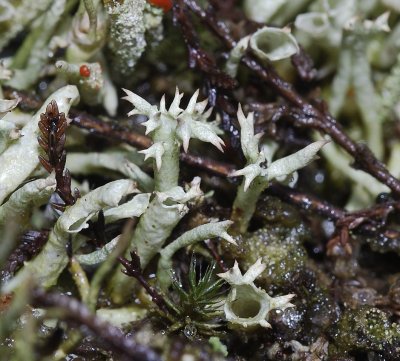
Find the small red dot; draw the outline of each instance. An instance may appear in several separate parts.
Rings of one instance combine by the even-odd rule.
[[[151,5],[155,5],[154,6],[163,8],[164,12],[167,12],[172,8],[173,4],[172,0],[147,0]]]
[[[79,71],[81,76],[84,77],[89,77],[91,73],[89,67],[86,65],[81,65]]]

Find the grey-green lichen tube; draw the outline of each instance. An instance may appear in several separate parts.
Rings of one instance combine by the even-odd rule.
[[[60,274],[68,263],[68,257],[66,247],[68,240],[83,229],[88,227],[88,221],[96,215],[100,210],[107,209],[118,206],[125,196],[129,195],[136,190],[134,181],[128,180],[118,180],[107,184],[92,191],[86,195],[78,199],[76,203],[72,206],[68,207],[58,220],[50,234],[46,245],[36,258],[25,264],[24,268],[5,286],[8,292],[14,289],[29,275],[34,275],[37,283],[43,287],[49,287],[55,284]]]
[[[12,219],[18,226],[21,231],[28,227],[32,210],[35,206],[39,206],[46,203],[49,199],[51,195],[55,191],[56,185],[55,178],[51,176],[46,179],[40,179],[27,183],[13,193],[7,201],[0,208],[0,233],[6,225],[8,221]]]
[[[258,287],[254,284],[254,280],[266,270],[266,265],[261,263],[261,257],[248,269],[246,273],[242,275],[237,262],[235,261],[234,267],[224,273],[217,274],[231,285],[231,290],[227,297],[224,307],[225,316],[230,326],[234,328],[239,328],[242,330],[252,330],[256,327],[260,326],[265,327],[272,327],[267,321],[269,316],[269,312],[273,309],[279,309],[283,310],[294,305],[288,302],[296,295],[292,294],[276,297],[272,297],[264,290]]]
[[[161,256],[158,264],[157,275],[157,281],[162,290],[167,290],[171,283],[172,258],[172,257],[178,250],[182,248],[210,238],[220,237],[234,244],[236,244],[234,240],[227,232],[227,230],[232,223],[231,221],[224,221],[220,222],[217,222],[205,224],[199,226],[186,232],[166,247],[159,252]]]

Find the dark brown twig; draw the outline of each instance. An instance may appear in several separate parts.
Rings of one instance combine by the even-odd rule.
[[[317,71],[314,66],[314,63],[310,56],[305,52],[303,47],[299,46],[299,52],[292,56],[291,59],[292,64],[296,70],[300,78],[305,82],[309,82],[314,81],[317,75]]]
[[[138,281],[143,287],[151,297],[153,302],[160,308],[160,310],[167,314],[168,314],[168,308],[166,303],[162,295],[158,293],[156,289],[150,285],[144,277],[142,272],[140,259],[134,251],[130,252],[131,257],[130,261],[123,257],[118,258],[119,262],[126,268],[121,271],[128,276],[132,277],[138,280]]]
[[[204,241],[211,255],[219,266],[223,272],[227,272],[229,268],[225,265],[225,263],[219,254],[214,244],[211,240],[206,240]]]
[[[50,173],[54,170],[55,172],[56,184],[56,191],[67,206],[74,204],[79,194],[72,195],[71,190],[71,176],[69,171],[65,168],[66,156],[66,152],[64,148],[66,138],[65,133],[67,126],[65,114],[59,112],[56,101],[53,100],[47,105],[45,113],[40,114],[40,120],[38,125],[41,132],[41,136],[38,139],[39,144],[48,157],[39,156],[40,164]],[[59,205],[55,205],[56,208],[63,208]]]
[[[267,190],[267,193],[276,196],[287,203],[295,205],[296,207],[310,212],[315,213],[332,220],[337,221],[344,217],[347,213],[342,209],[334,206],[328,202],[321,200],[316,197],[279,184],[271,184]]]
[[[123,128],[116,123],[111,121],[109,122],[105,122],[85,112],[82,112],[75,109],[71,109],[69,113],[69,117],[71,118],[71,124],[83,129],[87,129],[90,133],[98,135],[103,136],[125,142],[141,149],[147,148],[151,146],[151,139],[143,135],[133,131],[129,131],[125,128]]]
[[[214,60],[207,52],[200,47],[199,40],[193,25],[193,22],[190,18],[190,16],[182,5],[183,4],[182,0],[177,0],[174,5],[174,21],[180,24],[184,41],[188,49],[189,55],[189,68],[196,68],[202,72],[213,84],[220,88],[227,89],[233,89],[237,84],[236,80],[232,78],[227,74],[219,69]]]
[[[128,338],[123,334],[121,330],[100,319],[91,313],[88,308],[77,300],[62,294],[52,293],[47,293],[40,289],[34,289],[31,295],[32,299],[31,303],[34,307],[49,308],[54,308],[61,311],[61,317],[67,321],[80,325],[85,325],[87,328],[80,328],[84,332],[90,331],[96,336],[102,339],[116,351],[122,354],[123,357],[131,360],[144,361],[160,361],[161,359],[155,352],[146,346],[137,344],[132,338]]]
[[[39,96],[30,92],[25,91],[21,90],[17,90],[7,86],[2,85],[2,88],[6,99],[19,99],[18,108],[25,112],[35,111],[39,109],[43,103]]]
[[[267,193],[275,196],[301,209],[318,214],[335,222],[336,226],[340,228],[346,227],[350,231],[355,231],[365,235],[385,235],[388,230],[383,229],[386,225],[387,218],[390,213],[396,210],[400,210],[400,202],[392,200],[379,204],[374,205],[368,208],[352,212],[348,212],[325,201],[321,200],[316,197],[290,188],[279,184],[273,184],[267,189]],[[391,238],[400,238],[400,232],[390,231]]]
[[[49,232],[47,231],[27,231],[22,237],[21,241],[14,251],[10,255],[4,265],[2,265],[1,275],[1,279],[3,280],[7,279],[15,274],[23,265],[23,264],[31,259],[40,252],[42,248],[47,241]]]

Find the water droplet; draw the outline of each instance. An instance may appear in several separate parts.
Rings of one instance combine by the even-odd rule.
[[[320,184],[323,183],[323,182],[325,178],[324,174],[321,172],[320,172],[316,174],[315,177],[315,181]]]
[[[186,325],[183,332],[186,337],[190,339],[192,339],[196,336],[197,332],[197,328],[192,324],[187,324],[189,325]]]
[[[40,91],[44,91],[46,90],[48,86],[47,82],[43,81],[41,83],[40,81],[38,88],[39,86]]]

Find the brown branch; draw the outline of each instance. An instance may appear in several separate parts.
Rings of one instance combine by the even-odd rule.
[[[314,196],[300,192],[291,188],[276,183],[270,185],[267,189],[267,193],[276,196],[280,199],[301,209],[318,214],[322,216],[332,220],[337,221],[343,218],[347,213],[342,209],[334,206],[328,202],[321,200]]]
[[[61,313],[61,317],[67,321],[75,324],[87,326],[80,329],[84,332],[90,331],[97,337],[103,340],[115,350],[122,354],[126,359],[141,361],[161,361],[161,358],[152,350],[146,346],[137,344],[132,338],[127,338],[119,328],[115,327],[93,315],[85,305],[73,298],[62,294],[54,293],[47,293],[40,289],[34,289],[31,295],[32,299],[31,303],[35,307],[60,309]]]
[[[35,256],[40,252],[44,245],[47,241],[49,233],[48,231],[28,231],[22,236],[22,240],[19,244],[9,256],[5,263],[2,267],[0,274],[3,281],[15,275],[15,274],[24,264]]]
[[[131,257],[130,261],[123,257],[118,257],[118,261],[126,268],[122,272],[128,276],[135,278],[142,286],[147,292],[151,296],[152,300],[159,308],[162,311],[166,314],[168,314],[168,308],[167,304],[161,294],[159,294],[155,288],[150,285],[144,277],[141,266],[140,259],[134,251],[130,252]]]
[[[333,140],[350,154],[355,160],[355,167],[368,173],[387,186],[398,196],[400,195],[400,181],[390,174],[383,163],[376,158],[367,146],[353,141],[344,131],[342,127],[329,113],[322,102],[317,106],[307,101],[296,92],[292,85],[282,79],[271,66],[264,67],[249,55],[242,58],[242,63],[257,74],[258,77],[264,81],[296,109],[293,118],[295,126],[312,128],[330,136]],[[220,19],[216,18],[214,13],[208,10],[204,10],[197,4],[195,0],[182,0],[189,9],[200,18],[205,25],[223,42],[226,48],[230,50],[236,45],[236,41],[232,37],[227,26]]]
[[[39,109],[43,103],[42,99],[34,93],[22,90],[17,90],[7,86],[2,86],[4,95],[6,99],[19,99],[18,108],[25,112],[35,111]]]
[[[189,56],[189,67],[193,69],[196,68],[202,72],[211,82],[212,84],[224,89],[231,89],[235,88],[237,84],[236,80],[231,77],[223,71],[219,69],[214,59],[203,49],[200,46],[199,40],[192,21],[183,4],[183,0],[177,0],[174,5],[174,21],[180,25],[183,38],[188,50]]]
[[[267,193],[276,196],[286,202],[306,211],[315,213],[334,221],[337,229],[337,233],[341,234],[340,242],[344,243],[344,232],[348,239],[348,232],[351,231],[361,235],[372,237],[379,237],[383,239],[400,239],[400,231],[389,229],[384,229],[387,224],[387,219],[390,213],[400,210],[400,202],[391,200],[383,203],[374,205],[368,208],[351,212],[347,212],[340,208],[334,206],[328,202],[321,200],[314,196],[306,194],[279,184],[273,184],[267,189]]]
[[[299,52],[295,54],[291,57],[291,61],[299,76],[304,82],[309,82],[314,81],[317,75],[317,71],[314,66],[314,63],[310,56],[307,54],[302,46],[299,47]]]
[[[115,122],[105,122],[85,112],[79,111],[75,109],[71,109],[69,115],[71,119],[71,124],[79,127],[80,128],[89,130],[90,133],[125,142],[133,146],[137,147],[141,149],[147,148],[151,146],[151,139],[145,136],[133,131],[125,129],[120,126]]]

